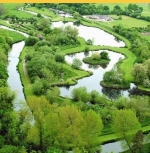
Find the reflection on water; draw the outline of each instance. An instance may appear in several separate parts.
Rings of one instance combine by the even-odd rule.
[[[85,57],[89,56],[89,51],[85,52],[84,51],[84,55]]]
[[[129,93],[131,93],[128,95],[137,95],[141,96],[145,95],[146,96],[150,96],[150,92],[146,91],[139,90],[136,86],[131,89],[129,89]]]
[[[107,88],[103,87],[102,89],[102,93],[106,95],[109,99],[114,100],[112,99],[117,99],[119,97],[123,95],[124,94],[122,94],[120,89],[115,89]]]

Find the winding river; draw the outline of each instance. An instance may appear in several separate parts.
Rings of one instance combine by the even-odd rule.
[[[24,47],[25,43],[26,42],[22,41],[21,42],[13,44],[11,49],[8,54],[8,62],[9,60],[8,66],[7,68],[9,77],[8,78],[7,82],[10,88],[14,91],[15,91],[16,95],[16,97],[14,103],[14,110],[18,111],[19,110],[25,106],[24,103],[25,105],[25,99],[23,91],[23,87],[21,82],[19,73],[18,72],[17,67],[19,60],[19,58],[20,54]],[[6,29],[12,31],[16,31],[16,30],[0,25],[0,28]],[[22,34],[26,37],[28,37],[28,34],[18,31],[17,32]]]
[[[120,58],[124,58],[125,57],[121,54],[109,51],[107,51],[109,54],[111,60],[108,65],[104,67],[98,66],[93,67],[87,64],[83,63],[82,68],[86,70],[89,70],[93,72],[93,75],[79,80],[78,81],[77,85],[73,86],[68,87],[70,88],[62,87],[60,88],[61,92],[61,96],[66,96],[70,97],[72,89],[75,88],[82,86],[86,86],[88,91],[95,90],[99,91],[100,93],[104,93],[109,96],[110,95],[110,91],[114,94],[115,92],[123,95],[128,96],[129,93],[128,90],[117,90],[113,91],[102,88],[99,83],[102,79],[104,73],[109,70],[117,63]],[[26,42],[22,41],[13,45],[11,50],[10,51],[8,56],[9,64],[7,69],[9,74],[8,83],[11,89],[17,92],[17,96],[14,103],[15,110],[19,110],[23,106],[23,102],[25,102],[25,98],[24,96],[23,89],[17,67],[19,60],[19,56]],[[117,42],[119,41],[116,41],[114,36],[105,32],[104,31],[97,28],[82,26],[84,25],[81,25],[77,27],[79,31],[79,36],[83,37],[85,40],[89,39],[93,39],[94,41],[94,45],[101,45],[119,47],[124,47],[125,45],[123,41]],[[116,153],[122,150],[119,142],[110,143],[103,145],[102,144],[103,153],[111,151],[113,151]],[[66,61],[70,63],[72,62],[73,58],[78,58],[82,60],[85,56],[89,56],[94,52],[102,52],[100,51],[89,51],[89,55],[85,55],[84,53],[79,53],[68,55],[65,58]],[[63,24],[63,22],[56,22],[51,25],[54,27],[58,27],[70,25],[75,27],[72,22],[66,23],[68,24]],[[17,31],[12,29],[2,26],[0,26],[0,28],[4,28],[10,30],[15,31]],[[17,32],[21,33],[27,37],[28,37],[28,35],[24,33],[18,31]],[[132,83],[130,87],[133,87]],[[22,101],[22,103],[19,102]]]

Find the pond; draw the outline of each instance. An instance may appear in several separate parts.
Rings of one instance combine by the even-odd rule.
[[[111,60],[108,65],[104,65],[102,66],[98,65],[94,66],[87,64],[86,65],[83,61],[82,63],[82,67],[81,68],[85,70],[92,71],[93,73],[93,75],[78,80],[78,82],[76,85],[64,87],[65,86],[61,87],[60,86],[61,96],[66,97],[71,97],[71,93],[74,88],[79,88],[77,87],[85,86],[86,87],[88,92],[91,92],[92,90],[96,90],[101,93],[104,94],[105,94],[111,99],[117,98],[119,96],[123,95],[127,97],[129,94],[128,90],[113,89],[107,88],[103,88],[100,84],[100,82],[103,78],[104,73],[109,70],[113,68],[113,66],[120,60],[118,59],[122,59],[125,57],[121,54],[117,53],[111,51],[105,50],[108,54]],[[81,60],[86,56],[85,53],[81,52],[82,53],[77,53],[69,55],[66,55],[65,58],[66,61],[71,64],[74,58],[77,58]],[[88,56],[90,56],[94,53],[99,53],[103,50],[99,51],[89,51]],[[131,89],[133,86],[134,85],[131,85]]]
[[[93,72],[93,74],[92,76],[83,78],[78,80],[78,82],[76,85],[67,87],[63,86],[64,87],[60,87],[61,95],[61,96],[66,97],[66,96],[71,98],[71,93],[74,88],[78,88],[79,87],[84,86],[88,89],[86,90],[90,92],[93,90],[96,90],[103,94],[107,95],[110,99],[113,99],[118,97],[119,96],[123,95],[127,97],[129,94],[128,90],[124,90],[116,89],[105,88],[100,85],[100,82],[103,78],[104,73],[109,70],[112,69],[119,60],[124,58],[124,55],[110,51],[106,50],[104,51],[108,52],[108,53],[111,60],[108,65],[98,66],[100,65],[93,66],[82,62],[82,67],[84,70],[88,70]],[[55,27],[65,27],[69,25],[73,27],[76,27],[79,31],[79,36],[83,37],[86,40],[90,39],[94,39],[94,45],[114,46],[115,47],[124,47],[125,45],[126,44],[122,41],[117,41],[114,36],[104,31],[97,28],[84,26],[82,25],[77,26],[72,23],[74,22],[70,22],[64,23],[60,21],[58,22],[53,22],[52,25],[53,29]],[[66,55],[65,58],[66,62],[71,64],[74,58],[77,58],[81,60],[85,57],[87,56],[91,56],[94,52],[100,53],[102,50],[100,51],[90,51],[89,50],[88,55],[82,52],[83,53],[77,53],[69,55]],[[130,87],[131,90],[134,86],[134,83],[130,85],[131,89]]]
[[[112,35],[98,28],[93,27],[89,27],[82,25],[77,26],[72,23],[74,22],[68,22],[64,24],[62,21],[58,21],[60,22],[54,22],[52,23],[52,27],[65,27],[69,25],[78,29],[79,35],[79,36],[84,38],[87,41],[89,39],[93,40],[93,45],[109,46],[116,47],[124,47],[125,45],[126,44],[122,41],[117,41],[115,37]]]

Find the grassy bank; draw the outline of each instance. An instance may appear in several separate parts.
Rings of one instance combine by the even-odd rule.
[[[33,95],[32,91],[32,87],[29,76],[28,75],[26,72],[25,63],[24,61],[26,53],[30,48],[31,47],[24,47],[24,48],[21,53],[19,59],[18,69],[19,69],[20,76],[23,87],[23,90],[25,97],[32,95]]]
[[[23,3],[18,4],[20,3],[4,3],[4,7],[5,7],[7,11],[7,15],[15,15],[19,18],[29,18],[34,17],[34,15],[29,13],[17,10],[17,8],[24,6],[23,5]]]
[[[100,82],[101,86],[109,88],[120,89],[126,89],[130,88],[130,84],[129,83],[127,84],[128,83],[124,84],[114,84],[110,82],[104,83],[106,82],[102,81]]]

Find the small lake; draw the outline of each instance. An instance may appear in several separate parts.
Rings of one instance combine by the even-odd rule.
[[[124,90],[116,89],[105,88],[100,85],[100,81],[102,81],[104,73],[109,70],[111,70],[114,66],[119,60],[124,58],[124,55],[110,51],[106,50],[108,53],[111,60],[108,65],[101,66],[99,65],[91,66],[93,65],[86,64],[82,62],[82,67],[84,70],[88,70],[93,72],[93,75],[89,77],[84,77],[86,78],[79,79],[77,84],[73,86],[65,87],[66,86],[60,87],[61,92],[61,96],[66,97],[66,96],[71,98],[71,93],[74,88],[79,88],[77,87],[85,86],[86,87],[88,92],[91,92],[92,90],[96,90],[103,94],[107,95],[110,99],[113,99],[123,95],[127,97],[129,94],[128,90]],[[100,28],[89,27],[82,25],[77,26],[72,23],[74,22],[70,22],[64,23],[60,21],[58,22],[53,22],[52,25],[53,29],[55,27],[65,27],[69,25],[77,28],[79,32],[79,36],[84,38],[85,40],[92,39],[94,40],[94,45],[100,45],[118,47],[124,47],[125,45],[126,44],[122,41],[117,41],[115,37],[112,35],[104,31],[99,29]],[[77,58],[81,60],[81,62],[83,58],[87,56],[91,56],[94,52],[99,53],[103,50],[99,51],[89,51],[88,54],[83,53],[77,53],[69,55],[66,55],[65,58],[66,61],[71,64],[74,58]],[[131,90],[134,86],[134,84],[130,84]]]
[[[126,44],[122,41],[117,41],[115,37],[112,35],[106,32],[105,31],[98,28],[93,27],[89,27],[82,25],[77,26],[72,23],[74,22],[68,22],[64,24],[62,21],[58,21],[60,22],[54,22],[52,23],[52,27],[58,28],[59,27],[65,27],[69,25],[78,29],[79,33],[79,36],[84,38],[87,42],[88,39],[90,39],[94,41],[93,45],[109,46],[116,47],[124,47],[125,45]]]
[[[123,95],[126,97],[128,97],[129,93],[127,89],[124,90],[116,89],[105,88],[100,85],[100,81],[104,80],[103,79],[103,76],[105,72],[112,69],[113,67],[119,60],[124,58],[124,55],[117,53],[111,51],[105,50],[108,54],[111,60],[108,65],[102,65],[104,66],[97,65],[93,66],[88,64],[86,64],[83,62],[82,62],[82,66],[81,68],[85,70],[92,71],[93,73],[93,75],[78,80],[78,82],[76,85],[64,87],[65,86],[61,87],[60,86],[61,96],[66,97],[71,97],[71,93],[74,88],[79,88],[77,87],[85,86],[86,87],[88,92],[91,92],[92,90],[96,90],[100,93],[107,95],[110,99],[113,99],[118,97],[122,95]],[[72,64],[73,59],[76,58],[80,59],[82,61],[82,60],[85,56],[91,56],[94,52],[99,53],[103,50],[100,51],[90,51],[89,50],[88,55],[86,55],[84,52],[67,55],[66,54],[65,59],[68,63]],[[131,88],[135,87],[133,86],[135,85],[131,84]]]

